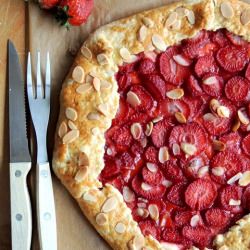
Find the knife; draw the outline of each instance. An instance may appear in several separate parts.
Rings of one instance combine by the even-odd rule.
[[[24,92],[25,94],[24,83],[21,73],[21,68],[16,50],[12,42],[9,39],[8,44],[8,68],[9,90],[9,129],[10,151],[10,172],[11,218],[12,250],[30,250],[31,246],[32,223],[31,206],[27,183],[27,175],[31,168],[31,159],[28,147],[28,141],[26,136],[25,99]]]

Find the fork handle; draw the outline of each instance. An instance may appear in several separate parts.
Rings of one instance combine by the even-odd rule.
[[[31,162],[21,162],[19,163],[10,163],[10,184],[11,206],[11,223],[12,245],[12,250],[30,250],[31,246],[32,224],[31,204],[27,184],[27,175],[31,168]]]
[[[37,163],[37,212],[38,228],[40,247],[41,250],[57,250],[57,235],[56,222],[55,207],[53,189],[51,176],[50,167],[48,162],[44,163]]]

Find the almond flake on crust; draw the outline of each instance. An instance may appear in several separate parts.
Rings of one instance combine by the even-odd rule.
[[[120,222],[118,222],[115,227],[115,231],[119,234],[123,234],[126,230],[126,225],[124,223]]]
[[[108,198],[107,199],[104,203],[102,207],[101,211],[105,213],[109,213],[110,212],[116,208],[118,204],[118,201],[116,197],[114,196],[112,196]]]
[[[160,35],[156,34],[155,33],[152,37],[152,43],[156,48],[157,49],[161,51],[165,51],[167,47],[167,46],[163,39]]]
[[[154,23],[153,20],[147,17],[143,17],[142,20],[143,24],[147,27],[149,28],[153,28],[154,27]]]
[[[97,213],[96,219],[96,223],[101,226],[105,225],[108,221],[108,218],[106,214],[104,213],[99,213],[98,215]]]
[[[75,180],[78,182],[81,182],[86,179],[86,178],[88,174],[88,166],[82,166],[77,172],[75,176]]]
[[[109,58],[103,53],[101,53],[97,55],[97,60],[100,65],[105,65],[109,64]]]
[[[240,19],[242,24],[243,25],[248,25],[250,22],[250,8],[245,10],[242,12]]]
[[[178,13],[177,12],[174,12],[170,13],[165,23],[165,26],[168,28],[172,26],[177,20],[178,16]]]
[[[140,42],[144,42],[147,36],[148,30],[146,26],[144,25],[142,25],[139,30],[138,33],[138,39]]]
[[[70,131],[64,135],[62,139],[63,143],[63,144],[67,144],[71,143],[76,140],[79,136],[79,130],[72,130]]]
[[[92,89],[92,85],[88,83],[83,84],[79,85],[76,89],[76,91],[78,94],[82,94]]]
[[[223,1],[220,6],[220,10],[223,17],[228,19],[233,17],[234,15],[234,11],[232,6],[230,2],[228,1]]]
[[[76,121],[78,116],[77,113],[77,112],[74,108],[68,107],[67,109],[66,107],[65,114],[66,116],[69,120]]]
[[[83,83],[84,81],[85,73],[84,69],[80,66],[76,66],[73,71],[72,73],[72,77],[75,81],[79,83]]]
[[[66,122],[63,121],[60,125],[58,129],[58,136],[61,138],[67,133],[68,129]]]
[[[88,47],[84,46],[82,46],[81,51],[82,54],[86,59],[91,60],[92,58],[92,53]]]

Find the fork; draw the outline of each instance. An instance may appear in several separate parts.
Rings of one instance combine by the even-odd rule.
[[[28,53],[27,70],[27,93],[29,106],[31,117],[35,130],[35,134],[37,145],[37,157],[36,180],[37,185],[36,190],[37,214],[37,219],[40,248],[43,250],[57,250],[57,238],[56,221],[54,197],[49,161],[48,160],[47,148],[46,144],[47,132],[50,110],[50,87],[51,83],[50,62],[49,53],[47,53],[46,64],[45,85],[42,80],[41,71],[40,52],[37,53],[37,61],[36,82],[33,86],[32,76],[31,57],[30,52]]]

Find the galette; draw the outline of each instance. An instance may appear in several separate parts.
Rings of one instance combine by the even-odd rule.
[[[157,9],[151,10],[105,25],[89,36],[81,48],[63,84],[60,97],[60,114],[55,139],[53,166],[55,173],[76,200],[85,215],[103,238],[108,242],[113,249],[122,250],[156,250],[160,249],[171,250],[205,249],[234,250],[250,250],[250,51],[250,5],[236,0],[227,1],[213,0],[204,1],[192,0],[173,3]]]

